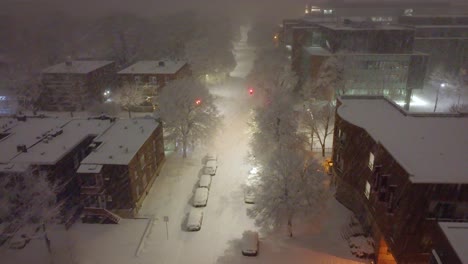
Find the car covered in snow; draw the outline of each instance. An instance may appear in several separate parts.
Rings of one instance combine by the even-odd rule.
[[[208,198],[208,189],[206,188],[197,188],[194,195],[193,200],[193,206],[198,207],[202,207],[206,206]]]
[[[209,189],[211,184],[211,180],[212,180],[210,175],[204,174],[205,175],[201,175],[201,178],[200,176],[198,187],[204,188],[208,188]]]
[[[207,153],[202,159],[202,164],[206,164],[209,161],[213,161],[217,162],[218,158],[216,153]]]
[[[245,256],[254,256],[258,255],[259,247],[259,239],[258,232],[252,231],[245,231],[243,234],[242,238],[241,243],[242,254]]]
[[[244,202],[248,204],[254,204],[255,202],[255,194],[253,190],[253,189],[248,188],[250,189],[245,190],[244,193]]]
[[[197,231],[201,229],[201,227],[203,219],[203,211],[200,209],[198,209],[192,208],[188,216],[187,223],[186,227],[188,231]]]
[[[214,176],[216,174],[217,168],[217,161],[213,160],[208,160],[210,161],[207,161],[203,169],[204,174],[208,174],[212,176]]]

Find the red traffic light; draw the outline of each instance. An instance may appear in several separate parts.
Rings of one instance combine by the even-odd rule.
[[[201,103],[201,99],[197,99],[195,102],[196,105],[200,105]]]
[[[249,88],[249,94],[252,95],[254,91],[253,88]]]

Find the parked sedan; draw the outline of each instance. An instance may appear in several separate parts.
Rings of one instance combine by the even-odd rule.
[[[192,209],[189,214],[187,222],[187,227],[186,227],[188,231],[199,231],[201,228],[202,223],[203,219],[203,212],[201,209],[197,209],[193,208]]]
[[[258,255],[259,247],[259,243],[258,232],[250,231],[244,231],[241,243],[242,253],[245,256],[254,256]]]
[[[212,180],[210,175],[205,175],[207,174],[200,176],[199,184],[198,186],[202,188],[206,188],[209,189],[211,184],[211,180]]]
[[[206,188],[197,188],[194,195],[193,202],[193,206],[198,207],[202,207],[206,206],[208,198],[208,189]]]

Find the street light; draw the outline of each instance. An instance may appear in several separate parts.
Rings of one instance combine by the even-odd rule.
[[[447,84],[445,83],[441,83],[437,90],[435,103],[433,112],[436,112],[437,105],[439,96],[439,93],[441,88],[445,88]]]
[[[200,105],[202,101],[200,100],[202,99],[197,99],[195,102],[196,105]]]

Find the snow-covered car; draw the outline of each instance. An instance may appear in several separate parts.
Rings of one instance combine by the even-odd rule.
[[[206,164],[209,161],[216,161],[217,163],[217,154],[215,153],[207,153],[202,159],[202,164]]]
[[[201,229],[201,227],[203,219],[203,211],[199,209],[192,208],[189,214],[187,221],[187,225],[186,227],[188,231],[197,231]]]
[[[245,256],[255,256],[258,254],[259,248],[259,241],[258,232],[250,231],[244,231],[241,243],[242,253]]]
[[[206,188],[197,188],[194,195],[193,201],[193,205],[196,207],[202,207],[206,206],[208,198],[208,189]]]
[[[204,188],[208,188],[209,189],[211,184],[211,180],[212,180],[210,175],[204,174],[205,175],[201,175],[199,182],[198,187]]]
[[[203,170],[204,174],[208,174],[212,176],[214,176],[216,174],[217,166],[217,161],[213,160],[208,160],[205,165]]]
[[[244,202],[248,204],[254,204],[255,202],[255,195],[252,189],[249,189],[244,191]]]

